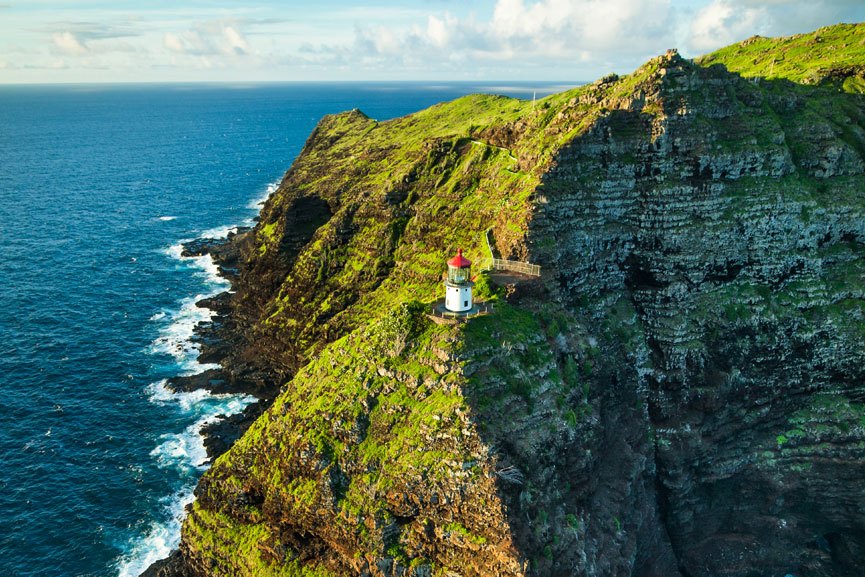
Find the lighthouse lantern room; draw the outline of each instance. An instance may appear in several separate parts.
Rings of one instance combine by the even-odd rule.
[[[459,249],[456,256],[447,261],[448,267],[447,278],[445,281],[445,307],[448,311],[457,312],[465,312],[471,310],[473,306],[472,297],[472,288],[474,284],[471,279],[471,262],[462,255],[462,249]]]

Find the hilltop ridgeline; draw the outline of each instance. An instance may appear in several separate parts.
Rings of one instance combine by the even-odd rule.
[[[865,571],[865,392],[865,99],[833,81],[808,85],[799,77],[750,80],[717,65],[756,48],[755,41],[692,63],[669,51],[624,78],[614,76],[534,103],[493,96],[470,96],[398,119],[379,123],[356,111],[323,118],[250,232],[235,239],[241,255],[230,319],[240,329],[225,362],[285,383],[272,405],[200,481],[179,550],[164,574],[204,577],[258,575],[473,576],[647,576],[860,575]],[[422,304],[436,298],[444,259],[459,246],[476,258],[485,255],[484,234],[489,228],[498,254],[540,263],[543,278],[512,293],[480,276],[477,296],[497,301],[496,313],[461,325],[434,325]],[[838,36],[865,38],[865,25],[818,30],[823,49]],[[865,64],[854,43],[838,44],[833,53],[850,56],[843,66]],[[766,39],[768,51],[790,42]]]

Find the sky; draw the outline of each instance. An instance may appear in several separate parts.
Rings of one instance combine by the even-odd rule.
[[[865,21],[865,0],[398,0],[217,1],[191,0],[77,0],[0,0],[0,83],[347,81],[367,80],[474,81],[590,81],[611,72],[628,73],[648,59],[674,47],[689,58],[756,35],[775,36],[807,32],[832,23]]]

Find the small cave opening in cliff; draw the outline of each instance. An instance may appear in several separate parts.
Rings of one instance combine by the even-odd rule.
[[[640,290],[655,290],[663,288],[666,284],[657,279],[646,263],[642,262],[639,256],[632,252],[624,261],[621,266],[625,274],[625,284],[632,294]]]
[[[327,201],[317,196],[304,196],[294,200],[287,209],[285,215],[286,222],[283,236],[280,242],[280,254],[292,259],[311,238],[318,229],[329,221],[333,214]]]

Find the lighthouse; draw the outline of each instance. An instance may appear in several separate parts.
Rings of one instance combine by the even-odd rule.
[[[474,284],[471,279],[471,262],[462,255],[462,249],[459,249],[454,257],[447,261],[448,268],[447,277],[445,281],[445,307],[448,311],[455,312],[466,312],[472,309],[473,305],[472,298],[472,288]]]

